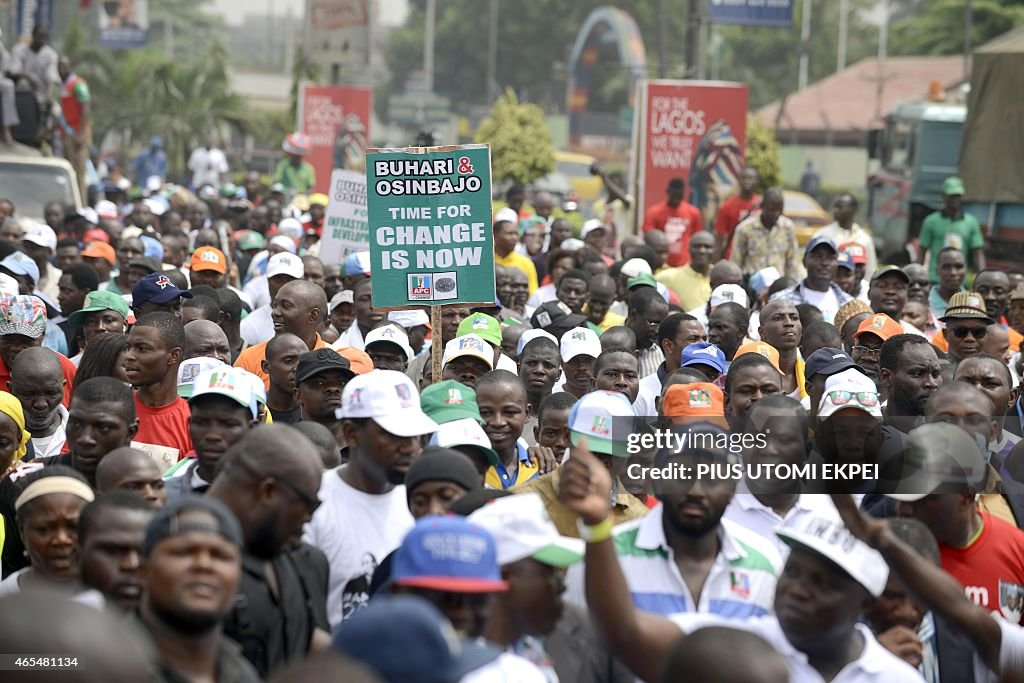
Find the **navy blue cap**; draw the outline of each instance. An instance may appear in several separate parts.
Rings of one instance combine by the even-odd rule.
[[[838,252],[837,261],[837,266],[851,271],[855,271],[855,264],[852,255],[844,251]]]
[[[816,237],[809,241],[805,249],[805,255],[808,254],[817,247],[823,245],[827,245],[834,253],[838,254],[839,252],[834,242],[826,237]]]
[[[841,349],[830,347],[823,347],[812,353],[805,362],[805,377],[809,379],[818,374],[825,376],[830,376],[851,368],[861,370],[859,366],[854,362],[851,356]]]
[[[726,358],[723,352],[715,345],[707,342],[696,342],[685,347],[681,353],[681,358],[680,367],[685,367],[695,365],[704,365],[715,368],[720,373],[724,373],[726,369]]]
[[[155,272],[142,277],[132,289],[132,305],[135,309],[145,303],[150,302],[160,305],[168,303],[179,297],[193,298],[192,292],[179,289],[167,276],[159,272]]]
[[[142,557],[149,557],[154,547],[163,539],[195,531],[214,533],[223,537],[233,545],[239,548],[243,547],[243,537],[241,527],[231,510],[215,498],[190,494],[169,502],[154,515],[147,527],[141,551]],[[182,514],[191,510],[201,510],[209,513],[216,521],[212,524],[182,523],[179,518]]]
[[[388,683],[446,683],[459,680],[469,673],[497,659],[501,652],[498,648],[460,640],[450,622],[435,606],[424,599],[410,595],[376,596],[368,605],[341,623],[332,640],[335,649],[369,666]]]

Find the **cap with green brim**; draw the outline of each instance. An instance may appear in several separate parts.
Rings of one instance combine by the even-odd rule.
[[[470,515],[468,521],[487,530],[495,540],[498,563],[503,566],[528,558],[549,566],[564,568],[580,562],[584,558],[585,545],[582,540],[561,535],[551,520],[539,493],[525,493],[495,500]]]
[[[476,400],[476,394],[473,389],[454,380],[445,380],[426,387],[420,394],[422,411],[439,424],[470,418],[481,424],[483,423]]]
[[[642,273],[627,280],[627,289],[632,289],[638,286],[648,286],[656,288],[658,284],[656,279],[651,275],[646,273]]]
[[[72,326],[82,326],[88,313],[110,310],[118,313],[127,320],[129,313],[128,305],[122,296],[113,292],[97,290],[88,293],[85,298],[83,308],[70,314],[67,319]]]
[[[626,439],[613,439],[613,421],[622,418],[635,418],[635,411],[623,393],[600,390],[588,393],[576,402],[569,414],[568,423],[572,444],[577,447],[585,438],[588,449],[593,452],[619,457],[628,457]]]

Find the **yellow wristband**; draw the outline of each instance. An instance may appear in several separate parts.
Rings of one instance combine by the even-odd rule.
[[[605,518],[602,522],[592,526],[586,525],[581,518],[577,520],[577,528],[581,539],[588,543],[598,543],[610,539],[612,535],[613,524],[610,516]]]

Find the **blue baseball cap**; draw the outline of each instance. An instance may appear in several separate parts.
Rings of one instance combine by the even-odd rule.
[[[855,264],[852,255],[844,251],[839,251],[837,258],[837,266],[851,271],[855,271]]]
[[[724,373],[726,369],[726,358],[723,352],[715,345],[707,342],[698,342],[689,345],[682,350],[681,357],[680,367],[685,367],[693,365],[704,365],[715,368],[720,373]]]
[[[348,255],[342,266],[342,272],[343,276],[371,275],[370,255],[368,251],[358,251]]]
[[[369,666],[388,683],[448,683],[459,680],[471,672],[497,659],[501,650],[495,647],[459,639],[450,622],[434,605],[422,598],[410,595],[376,597],[366,606],[341,623],[332,640],[333,648]]]
[[[851,368],[861,370],[859,366],[854,362],[851,356],[841,349],[830,347],[823,347],[812,353],[805,362],[805,378],[810,379],[816,375],[830,376]]]
[[[470,523],[463,517],[429,516],[420,519],[407,535],[395,553],[391,573],[392,584],[457,593],[492,593],[506,591],[509,584],[501,578],[494,539],[487,531]]]
[[[838,250],[834,242],[826,237],[816,237],[809,241],[805,249],[805,255],[810,253],[819,246],[823,245],[827,245],[834,253],[838,254]]]
[[[147,275],[140,279],[132,289],[132,308],[138,308],[143,304],[149,302],[160,305],[168,303],[179,297],[193,298],[193,294],[189,291],[181,290],[163,273],[155,272]]]
[[[0,262],[0,266],[15,275],[28,276],[32,279],[33,284],[38,283],[40,275],[38,267],[33,259],[23,252],[19,251],[15,251],[9,255]]]

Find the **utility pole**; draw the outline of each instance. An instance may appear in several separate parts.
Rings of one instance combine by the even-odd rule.
[[[434,91],[434,44],[436,13],[436,0],[427,0],[426,7],[425,37],[424,44],[424,56],[423,60],[425,76],[424,83],[424,88],[426,92],[431,93]]]
[[[668,40],[667,33],[667,15],[666,0],[658,0],[657,7],[657,15],[662,20],[658,22],[657,33],[658,73],[659,78],[667,78],[667,44]]]
[[[837,72],[841,71],[845,69],[847,57],[848,21],[849,9],[849,0],[840,0],[839,11],[839,31],[837,53]]]
[[[809,54],[809,46],[811,22],[811,0],[803,0],[800,56],[799,60],[798,83],[798,90],[806,89],[808,82]]]
[[[489,105],[493,103],[497,96],[497,83],[496,74],[498,30],[499,0],[490,0],[490,13],[488,55],[487,73],[486,96],[486,104]]]
[[[688,19],[686,35],[686,73],[688,79],[703,79],[705,71],[704,26],[705,9],[707,0],[689,0],[688,7]]]
[[[970,67],[972,44],[973,16],[972,5],[972,0],[965,0],[964,29],[963,77],[964,82],[969,82],[970,78]]]
[[[876,100],[876,119],[880,120],[883,114],[882,109],[882,100],[886,77],[885,68],[885,62],[887,58],[887,49],[889,22],[890,17],[889,12],[889,0],[882,0],[881,5],[881,22],[879,32],[879,40],[877,64],[878,64],[878,78]]]

